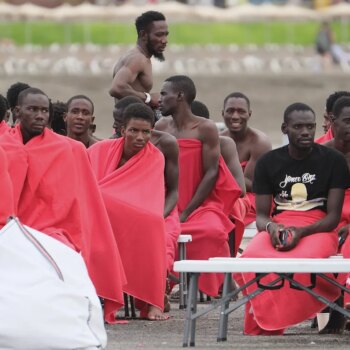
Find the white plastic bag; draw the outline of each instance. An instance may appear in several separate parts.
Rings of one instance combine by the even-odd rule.
[[[100,303],[86,269],[84,261],[80,255],[60,242],[38,231],[22,225],[17,219],[12,219],[0,232],[0,349],[40,350],[79,349],[102,349],[106,347],[107,339]]]

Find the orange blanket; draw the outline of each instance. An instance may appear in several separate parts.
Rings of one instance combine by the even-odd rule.
[[[90,167],[85,149],[79,145],[75,146],[65,137],[58,135],[47,129],[40,135],[31,139],[27,144],[23,145],[20,127],[16,126],[11,132],[0,137],[0,143],[9,153],[11,158],[10,171],[16,195],[20,197],[14,199],[17,204],[17,215],[23,223],[47,234],[57,239],[76,250],[81,251],[86,263],[91,278],[99,295],[105,299],[105,317],[108,322],[114,321],[114,312],[123,304],[122,287],[123,271],[116,246],[102,199],[99,193],[97,184]],[[20,163],[17,157],[21,157]]]
[[[0,146],[0,180],[1,178],[0,185],[0,229],[5,225],[7,220],[10,215],[15,215],[14,208],[12,182],[9,175],[8,171],[8,167],[6,155],[3,149]]]
[[[216,183],[212,191],[202,205],[192,212],[187,221],[181,224],[181,233],[192,235],[192,242],[187,245],[187,259],[193,259],[206,260],[211,257],[229,257],[228,234],[233,230],[233,225],[228,216],[234,204],[241,192],[239,187],[226,165],[222,157],[220,157],[218,175]],[[200,141],[193,139],[179,139],[179,195],[178,208],[180,213],[184,210],[189,202],[192,198],[203,176],[202,163],[202,145]],[[216,296],[223,281],[223,274],[202,274],[199,279],[199,289],[211,296]]]
[[[312,317],[324,308],[324,304],[309,294],[289,287],[289,283],[285,282],[284,286],[280,289],[276,290],[266,290],[246,304],[245,324],[244,333],[253,335],[262,334],[282,334],[285,328],[299,323]],[[295,248],[286,252],[277,251],[271,244],[268,232],[260,232],[253,238],[242,254],[242,258],[326,258],[337,253],[338,243],[337,232],[324,232],[315,234],[302,238]],[[275,216],[274,220],[289,226],[301,226],[308,225],[318,220],[326,214],[318,209],[306,212],[285,211]],[[318,277],[314,291],[330,299],[335,300],[339,295],[339,289],[333,286]],[[238,284],[242,285],[242,280],[246,283],[256,276],[253,272],[235,275]],[[310,274],[295,274],[295,278],[304,285],[310,285]],[[276,275],[270,274],[263,278],[262,283],[267,284],[276,278]],[[246,289],[250,293],[256,289],[256,283]]]
[[[327,132],[320,137],[315,140],[315,143],[322,144],[323,144],[329,141],[334,138],[334,137],[331,127],[330,127]]]
[[[164,158],[160,151],[150,143],[118,169],[117,168],[123,152],[124,138],[102,141],[89,148],[88,152],[109,216],[121,256],[128,283],[124,287],[124,291],[138,299],[162,309],[164,305],[164,297],[166,277],[165,232],[163,213],[165,196],[164,183]]]

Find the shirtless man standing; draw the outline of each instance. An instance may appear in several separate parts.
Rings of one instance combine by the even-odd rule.
[[[246,218],[245,223],[246,225],[254,221],[255,221],[255,198],[252,193],[252,184],[255,166],[256,162],[259,157],[272,149],[271,143],[267,136],[262,132],[248,126],[248,120],[250,119],[252,112],[250,108],[250,102],[247,96],[239,92],[235,92],[228,95],[224,100],[222,115],[227,129],[222,132],[221,135],[230,137],[235,141],[240,162],[244,172],[245,182],[247,194],[251,202],[252,207],[250,212]]]
[[[159,93],[149,93],[152,89],[153,83],[151,57],[153,56],[160,61],[164,61],[163,51],[165,50],[167,44],[168,28],[164,14],[154,11],[147,11],[137,18],[135,23],[138,36],[136,47],[130,50],[120,58],[114,68],[112,86],[109,92],[116,100],[129,95],[138,97],[153,108],[158,108]]]

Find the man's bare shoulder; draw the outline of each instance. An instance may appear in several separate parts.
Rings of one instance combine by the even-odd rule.
[[[153,130],[152,135],[152,143],[161,150],[166,157],[173,155],[177,156],[178,152],[178,146],[176,138],[168,133],[163,131],[157,130]]]
[[[125,53],[125,54],[121,56],[115,65],[113,71],[113,75],[114,75],[123,67],[142,67],[148,64],[149,60],[146,56],[141,53],[135,48],[133,48]]]
[[[272,144],[269,137],[263,132],[261,130],[253,128],[249,128],[249,140],[252,142],[254,142],[254,147],[261,146],[268,146],[272,148]]]
[[[154,129],[157,130],[164,131],[166,132],[171,124],[173,123],[172,117],[168,116],[170,117],[162,117],[156,122],[155,127]]]
[[[227,145],[229,147],[235,146],[236,148],[236,144],[235,142],[231,137],[222,135],[222,134],[219,135],[220,143],[222,146],[226,146]]]
[[[229,131],[227,128],[225,129],[218,134],[221,136],[223,136],[231,138],[230,135]]]

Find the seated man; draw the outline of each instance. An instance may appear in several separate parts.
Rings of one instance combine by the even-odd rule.
[[[176,204],[178,199],[178,148],[176,140],[174,137],[167,133],[156,130],[152,130],[150,142],[155,146],[163,153],[165,162],[164,175],[165,178],[166,192],[164,213],[166,236],[166,244],[167,266],[168,272],[172,271],[172,269],[177,251],[177,241],[181,231],[181,229],[178,212]],[[128,96],[119,100],[115,105],[113,112],[114,122],[113,126],[115,133],[111,138],[117,138],[121,137],[121,128],[125,125],[124,116],[124,110],[130,105],[134,103],[143,103],[142,100],[135,96]]]
[[[161,152],[149,142],[154,121],[154,114],[151,108],[143,104],[137,103],[129,106],[125,109],[123,115],[124,125],[121,129],[122,138],[102,141],[89,148],[88,152],[93,170],[97,178],[114,233],[121,255],[128,283],[124,287],[124,292],[135,297],[142,302],[140,317],[154,320],[165,320],[167,316],[163,315],[166,272],[164,213],[165,190],[164,175],[164,158]]]
[[[246,225],[256,220],[255,199],[252,189],[253,176],[256,162],[260,156],[261,156],[272,149],[271,143],[267,136],[262,132],[248,126],[248,120],[250,119],[252,112],[250,108],[250,102],[247,96],[239,92],[235,92],[228,95],[224,100],[222,115],[227,129],[222,132],[221,135],[230,137],[235,141],[240,162],[244,173],[247,195],[251,203],[251,208],[244,221]]]
[[[97,142],[96,138],[92,137],[90,128],[93,123],[94,119],[93,112],[94,114],[94,105],[90,98],[86,96],[82,95],[77,95],[70,98],[66,103],[67,111],[64,116],[64,120],[66,124],[67,132],[67,136],[75,140],[83,143],[86,148],[88,148],[92,145]]]
[[[334,135],[332,122],[333,116],[333,108],[336,101],[340,98],[344,96],[350,96],[350,92],[346,91],[337,91],[328,96],[326,103],[324,115],[324,121],[322,126],[325,132],[322,136],[315,140],[315,142],[319,144],[323,144],[332,139],[333,139]]]
[[[336,151],[314,143],[315,125],[315,113],[310,107],[302,103],[294,103],[285,110],[282,132],[288,136],[289,144],[265,154],[257,163],[255,171],[253,189],[256,194],[257,222],[258,233],[252,240],[242,254],[242,258],[326,258],[337,253],[338,247],[338,237],[336,229],[340,219],[345,190],[350,185],[348,168],[343,155]],[[324,304],[308,293],[290,288],[286,282],[283,287],[277,290],[266,290],[246,304],[244,333],[254,335],[274,335],[283,334],[285,328],[308,319],[323,308]],[[322,279],[318,279],[314,291],[334,301],[340,294],[338,288],[334,288]],[[238,283],[250,281],[256,275],[252,273],[244,273],[237,276]],[[310,274],[299,274],[298,281],[305,285],[310,285]],[[272,273],[264,277],[264,285],[275,279]],[[271,219],[270,214],[272,198],[276,206]],[[254,284],[246,289],[250,293],[257,288]]]
[[[160,108],[162,115],[166,117],[160,119],[156,125],[156,129],[167,132],[176,137],[179,147],[179,198],[178,203],[182,232],[192,235],[192,241],[187,248],[187,259],[207,259],[211,257],[229,257],[228,234],[232,231],[233,225],[228,216],[233,205],[240,195],[240,189],[220,155],[220,149],[218,132],[216,126],[212,121],[193,115],[191,111],[191,103],[195,99],[196,89],[192,80],[186,76],[174,76],[165,80],[161,89]],[[216,296],[223,281],[223,274],[202,274],[199,280],[199,288],[208,295]]]
[[[123,304],[122,285],[124,281],[123,268],[104,205],[84,148],[80,143],[57,134],[47,128],[49,117],[49,100],[46,94],[37,88],[29,88],[19,93],[17,110],[18,124],[7,133],[0,136],[0,144],[6,152],[9,164],[9,173],[13,182],[15,213],[23,223],[44,233],[60,241],[75,250],[82,253],[90,276],[99,296],[105,299],[105,320],[111,323],[115,321],[114,313]]]

